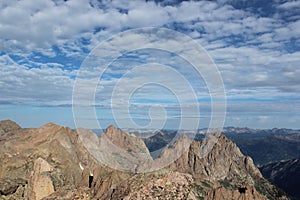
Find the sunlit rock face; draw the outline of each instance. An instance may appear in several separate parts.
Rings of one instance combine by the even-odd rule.
[[[29,198],[39,200],[43,198],[48,196],[54,192],[54,187],[51,178],[48,173],[54,170],[53,169],[53,168],[48,162],[41,158],[38,158],[34,163],[34,168],[32,172],[31,173],[29,181],[30,193]]]

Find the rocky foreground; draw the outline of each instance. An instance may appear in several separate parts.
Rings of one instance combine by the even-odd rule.
[[[208,154],[203,157],[201,153],[203,141],[189,141],[187,149],[181,154],[179,158],[165,167],[151,172],[140,173],[149,167],[153,167],[153,162],[161,163],[175,153],[182,144],[190,139],[183,137],[162,151],[161,156],[153,160],[144,142],[140,139],[130,135],[112,126],[108,127],[100,138],[90,131],[82,129],[73,131],[69,128],[50,123],[39,128],[23,129],[14,122],[6,120],[0,122],[0,199],[49,199],[163,199],[276,199],[288,199],[285,195],[263,178],[250,157],[244,156],[233,142],[221,135]],[[119,158],[118,152],[108,151],[101,155],[110,156],[117,166],[133,167],[134,171],[120,171],[101,164],[95,155],[84,143],[82,135],[94,142],[92,147],[97,150],[105,151],[104,140],[108,140],[128,153],[125,157]],[[135,153],[143,154],[143,162],[132,163]]]

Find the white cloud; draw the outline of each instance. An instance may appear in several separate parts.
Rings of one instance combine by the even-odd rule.
[[[278,8],[284,9],[289,10],[287,9],[300,8],[300,1],[296,1],[298,0],[294,1],[290,1],[286,2],[285,3],[278,6]]]
[[[14,103],[22,102],[22,103],[45,104],[49,104],[49,102],[69,102],[71,98],[71,94],[73,81],[69,77],[72,73],[60,68],[54,67],[48,67],[54,65],[50,62],[49,66],[44,66],[48,64],[43,64],[42,68],[29,68],[25,66],[21,66],[14,62],[12,60],[9,56],[5,55],[0,57],[0,77],[1,86],[0,91],[1,95],[0,100],[2,101]]]

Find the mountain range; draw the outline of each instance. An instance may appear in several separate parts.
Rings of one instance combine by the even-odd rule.
[[[24,129],[10,120],[0,121],[0,199],[80,199],[225,199],[289,199],[283,192],[264,178],[250,157],[243,154],[235,143],[222,134],[218,134],[218,139],[211,145],[211,149],[205,153],[202,147],[207,145],[208,141],[204,139],[197,141],[183,135],[177,138],[164,148],[160,152],[156,157],[152,156],[146,142],[138,137],[129,134],[113,126],[109,126],[100,137],[90,130],[80,129],[73,130],[69,128],[50,123],[37,128]],[[178,155],[177,159],[170,160],[174,155]],[[167,165],[159,165],[167,161]],[[183,146],[187,147],[182,151]]]
[[[226,127],[222,129],[222,134],[223,134],[237,144],[237,146],[241,149],[242,153],[252,158],[257,166],[262,166],[270,163],[279,162],[279,161],[300,158],[300,131],[296,130],[283,128],[263,129],[257,129],[233,127]],[[152,156],[158,156],[159,152],[155,151],[168,144],[177,134],[177,131],[171,130],[163,130],[158,132],[152,136],[143,139],[145,143],[151,152],[156,152]],[[207,129],[199,130],[197,134],[191,131],[183,131],[191,136],[196,140],[202,140],[205,136]],[[136,130],[130,133],[137,134]],[[138,134],[142,136],[141,130]],[[146,134],[151,134],[146,131]]]

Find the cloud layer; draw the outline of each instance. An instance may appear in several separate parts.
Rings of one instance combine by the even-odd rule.
[[[229,103],[228,114],[231,119],[238,119],[244,109],[240,105],[248,104],[249,112],[254,111],[259,122],[259,116],[265,116],[264,112],[270,112],[269,120],[274,114],[269,109],[259,110],[258,105],[276,110],[276,116],[286,112],[290,107],[284,106],[286,102],[299,107],[300,77],[300,1],[287,1],[275,0],[266,2],[256,1],[182,1],[105,1],[91,0],[87,2],[79,0],[61,1],[63,0],[34,2],[27,0],[20,1],[14,0],[5,0],[0,2],[0,94],[0,104],[22,104],[45,105],[50,106],[71,104],[73,84],[80,64],[90,51],[103,41],[120,32],[134,28],[149,27],[163,27],[172,29],[188,35],[204,47],[212,57],[219,69],[224,82]],[[113,71],[108,71],[104,89],[99,86],[98,91],[109,90],[119,78],[116,74],[123,74],[124,65],[132,65],[135,61],[128,56],[120,59],[115,68],[122,69],[117,73]],[[190,82],[196,80],[194,74],[183,66],[182,71]],[[164,96],[157,94],[157,106],[166,105]],[[105,92],[97,98],[103,102],[109,102],[109,95],[105,98]],[[198,92],[200,102],[204,102],[207,95],[207,90],[205,94]],[[142,92],[137,97],[146,99],[150,93]],[[124,41],[130,44],[138,42],[137,37]],[[204,86],[194,81],[194,87],[205,90]],[[173,62],[179,66],[180,62],[174,58]],[[140,52],[138,56],[148,56]],[[150,68],[144,72],[152,73]],[[142,74],[140,78],[147,75]]]

